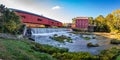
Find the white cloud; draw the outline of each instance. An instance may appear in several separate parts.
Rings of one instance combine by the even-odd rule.
[[[57,10],[62,8],[59,6],[55,6],[51,8],[53,9],[51,10]]]

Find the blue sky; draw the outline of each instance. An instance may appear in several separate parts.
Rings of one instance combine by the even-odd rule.
[[[95,18],[96,17],[99,15],[101,15],[105,16],[113,11],[118,10],[116,9],[120,9],[120,0],[1,0],[0,3],[5,5],[10,8],[13,8],[23,10],[34,13],[48,17],[62,22],[64,23],[65,21],[65,23],[68,22],[72,22],[72,18],[80,16],[93,17]]]

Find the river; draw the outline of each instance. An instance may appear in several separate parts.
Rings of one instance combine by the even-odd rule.
[[[114,45],[110,44],[110,40],[99,40],[95,39],[85,40],[79,36],[81,36],[81,34],[75,34],[69,33],[72,31],[70,29],[60,28],[32,28],[31,32],[32,30],[32,37],[35,41],[36,42],[42,44],[46,44],[58,47],[68,48],[69,50],[69,52],[88,52],[94,55],[95,55],[99,54],[101,50],[107,49],[112,47],[117,45]],[[54,36],[52,35],[57,34],[58,36],[63,35],[70,37],[71,37],[73,42],[71,43],[68,42],[62,43],[59,42],[51,39],[50,36]],[[90,42],[94,44],[96,44],[96,43],[100,45],[99,47],[87,47],[87,43],[89,43]],[[96,37],[97,39],[97,36]]]

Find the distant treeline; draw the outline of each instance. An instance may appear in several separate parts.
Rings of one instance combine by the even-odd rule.
[[[117,11],[114,11],[110,14],[109,14],[105,17],[101,15],[100,15],[94,19],[92,18],[94,17],[89,17],[89,24],[92,25],[96,25],[95,31],[98,32],[110,32],[119,33],[120,31],[120,10],[115,10]]]

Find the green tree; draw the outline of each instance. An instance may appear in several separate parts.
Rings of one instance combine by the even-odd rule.
[[[114,29],[113,19],[113,15],[112,14],[108,14],[105,19],[106,19],[107,26],[109,27],[110,31],[113,31]]]
[[[114,30],[111,32],[115,31],[116,32],[120,32],[120,10],[117,10],[112,12],[113,16],[113,22]]]
[[[96,19],[95,17],[95,21],[97,28],[96,26],[96,31],[104,32],[108,32],[109,30],[107,25],[106,22],[105,18],[101,15],[99,15]]]
[[[13,31],[17,30],[18,26],[17,28],[18,25],[14,22],[16,21],[11,20],[5,24],[5,28],[9,31],[8,32],[12,33]]]
[[[90,25],[94,25],[94,21],[93,17],[89,17],[88,20],[89,18],[89,23]]]
[[[5,7],[2,3],[0,6],[0,32],[4,31],[3,30],[3,24],[4,26],[3,22],[4,22],[3,18],[3,14],[5,10]]]
[[[72,21],[73,24],[75,24],[75,20],[77,19],[73,18]]]
[[[115,10],[117,11],[113,11],[112,14],[108,14],[105,19],[106,19],[107,22],[106,22],[108,26],[109,27],[111,32],[117,33],[120,32],[120,10]]]
[[[2,32],[5,33],[9,33],[16,34],[19,30],[19,29],[21,26],[21,22],[19,16],[16,15],[15,12],[7,8],[5,8],[5,6],[3,5],[0,5],[2,10],[0,11],[5,10],[2,12],[1,26],[0,28],[2,28]],[[4,9],[3,10],[3,6],[4,6]]]

